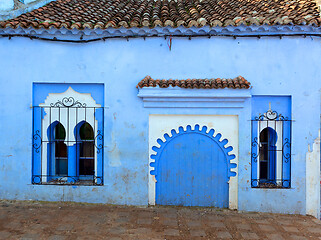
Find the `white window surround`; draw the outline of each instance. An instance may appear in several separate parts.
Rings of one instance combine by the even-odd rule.
[[[283,126],[281,121],[268,121],[264,120],[256,127],[258,128],[257,132],[258,146],[261,146],[260,139],[260,134],[264,129],[268,127],[273,129],[276,133],[277,134],[276,149],[282,149],[282,136]],[[280,180],[281,178],[282,180],[282,162],[283,160],[282,151],[277,151],[276,154],[276,179]],[[259,180],[260,178],[260,161],[257,161],[257,174]],[[277,184],[282,184],[282,182],[277,180]],[[258,156],[258,160],[260,160],[260,156]],[[259,150],[258,153],[259,155]]]
[[[44,116],[42,120],[42,139],[45,143],[49,141],[47,131],[50,125],[55,122],[60,122],[64,126],[66,133],[66,139],[65,137],[67,147],[76,144],[75,129],[78,123],[85,121],[89,123],[96,132],[94,132],[95,137],[97,134],[98,126],[98,122],[95,118],[95,108],[101,107],[101,105],[96,103],[92,97],[90,93],[81,93],[74,91],[70,86],[65,92],[61,93],[49,93],[43,104],[42,103],[38,105],[44,109]],[[48,170],[47,148],[47,144],[43,144],[42,149],[42,157],[41,161],[42,169],[42,175],[49,175]],[[95,172],[97,172],[97,153],[95,150],[95,161],[94,166]],[[87,107],[85,108],[75,108],[80,105],[78,103]],[[42,177],[42,181],[45,182],[47,181],[47,177]],[[65,107],[61,104],[66,104],[66,106],[73,105],[69,107]],[[58,103],[58,105],[54,105]]]

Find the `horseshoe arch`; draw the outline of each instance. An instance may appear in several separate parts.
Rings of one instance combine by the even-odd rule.
[[[222,135],[219,133],[214,136],[215,131],[211,128],[207,133],[207,127],[203,125],[202,130],[198,124],[196,124],[194,130],[188,124],[185,131],[181,125],[177,133],[173,128],[171,131],[171,137],[167,134],[164,135],[165,141],[158,139],[156,140],[160,147],[153,146],[152,149],[157,153],[150,156],[156,161],[150,163],[150,167],[155,168],[149,172],[156,177],[156,204],[163,205],[203,206],[209,206],[225,208],[229,207],[229,178],[237,174],[231,169],[236,168],[236,164],[231,162],[236,156],[228,154],[234,149],[230,146],[226,148],[228,141],[227,139],[220,140]]]

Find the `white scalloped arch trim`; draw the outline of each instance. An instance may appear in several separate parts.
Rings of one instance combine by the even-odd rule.
[[[149,156],[157,154],[152,148],[154,146],[161,147],[157,141],[160,138],[164,143],[166,140],[164,136],[167,132],[170,138],[172,135],[171,130],[174,129],[178,132],[181,125],[185,131],[188,125],[192,126],[193,131],[196,124],[200,125],[201,130],[203,126],[207,126],[207,134],[212,128],[215,129],[214,137],[220,133],[221,135],[221,139],[228,139],[228,145],[233,147],[233,150],[229,152],[229,155],[235,154],[235,158],[231,159],[231,163],[235,163],[237,167],[230,169],[237,174],[236,176],[230,177],[229,186],[229,209],[238,209],[238,168],[239,161],[238,157],[239,149],[239,134],[238,115],[193,115],[185,114],[187,115],[173,114],[151,114],[149,117]],[[149,174],[149,191],[148,196],[150,205],[155,205],[155,187],[156,187],[154,175]],[[155,160],[149,157],[149,164]],[[149,165],[149,172],[155,169]]]

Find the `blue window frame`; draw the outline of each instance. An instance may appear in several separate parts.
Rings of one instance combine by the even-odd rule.
[[[291,117],[291,97],[275,96],[266,97],[264,96],[254,96],[252,100],[252,137],[251,182],[251,186],[254,188],[291,188]]]
[[[103,103],[103,85],[98,87],[89,83],[86,89],[83,84],[41,84],[34,87],[33,126],[33,144],[32,173],[32,184],[39,184],[94,185],[103,185],[103,159],[104,107],[94,99],[95,95]],[[93,89],[92,93],[83,92],[89,89]],[[74,87],[78,91],[73,90]]]

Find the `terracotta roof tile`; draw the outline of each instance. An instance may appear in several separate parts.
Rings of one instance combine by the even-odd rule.
[[[165,27],[166,26],[177,27],[179,26],[190,27],[194,26],[201,27],[205,25],[214,26],[237,26],[241,24],[249,25],[253,24],[260,25],[267,24],[271,25],[282,24],[312,24],[320,26],[321,21],[317,4],[312,0],[269,0],[265,1],[257,0],[171,0],[130,0],[126,1],[120,0],[57,0],[31,12],[22,15],[14,19],[0,22],[0,28],[10,27],[15,28],[19,26],[26,28],[30,27],[37,28],[48,28],[53,27],[58,28],[65,27],[69,29],[99,28],[104,29],[110,27],[116,28],[123,27],[127,28],[136,27],[148,27],[153,28],[157,26]]]
[[[154,87],[158,86],[161,88],[167,88],[171,86],[173,87],[177,86],[182,88],[211,89],[216,88],[214,89],[223,88],[242,89],[246,89],[250,88],[250,82],[249,82],[242,77],[240,76],[233,79],[222,79],[218,78],[214,79],[194,79],[178,80],[168,79],[170,80],[160,79],[153,79],[149,76],[147,76],[142,80],[140,81],[136,87],[138,88],[149,87]]]

